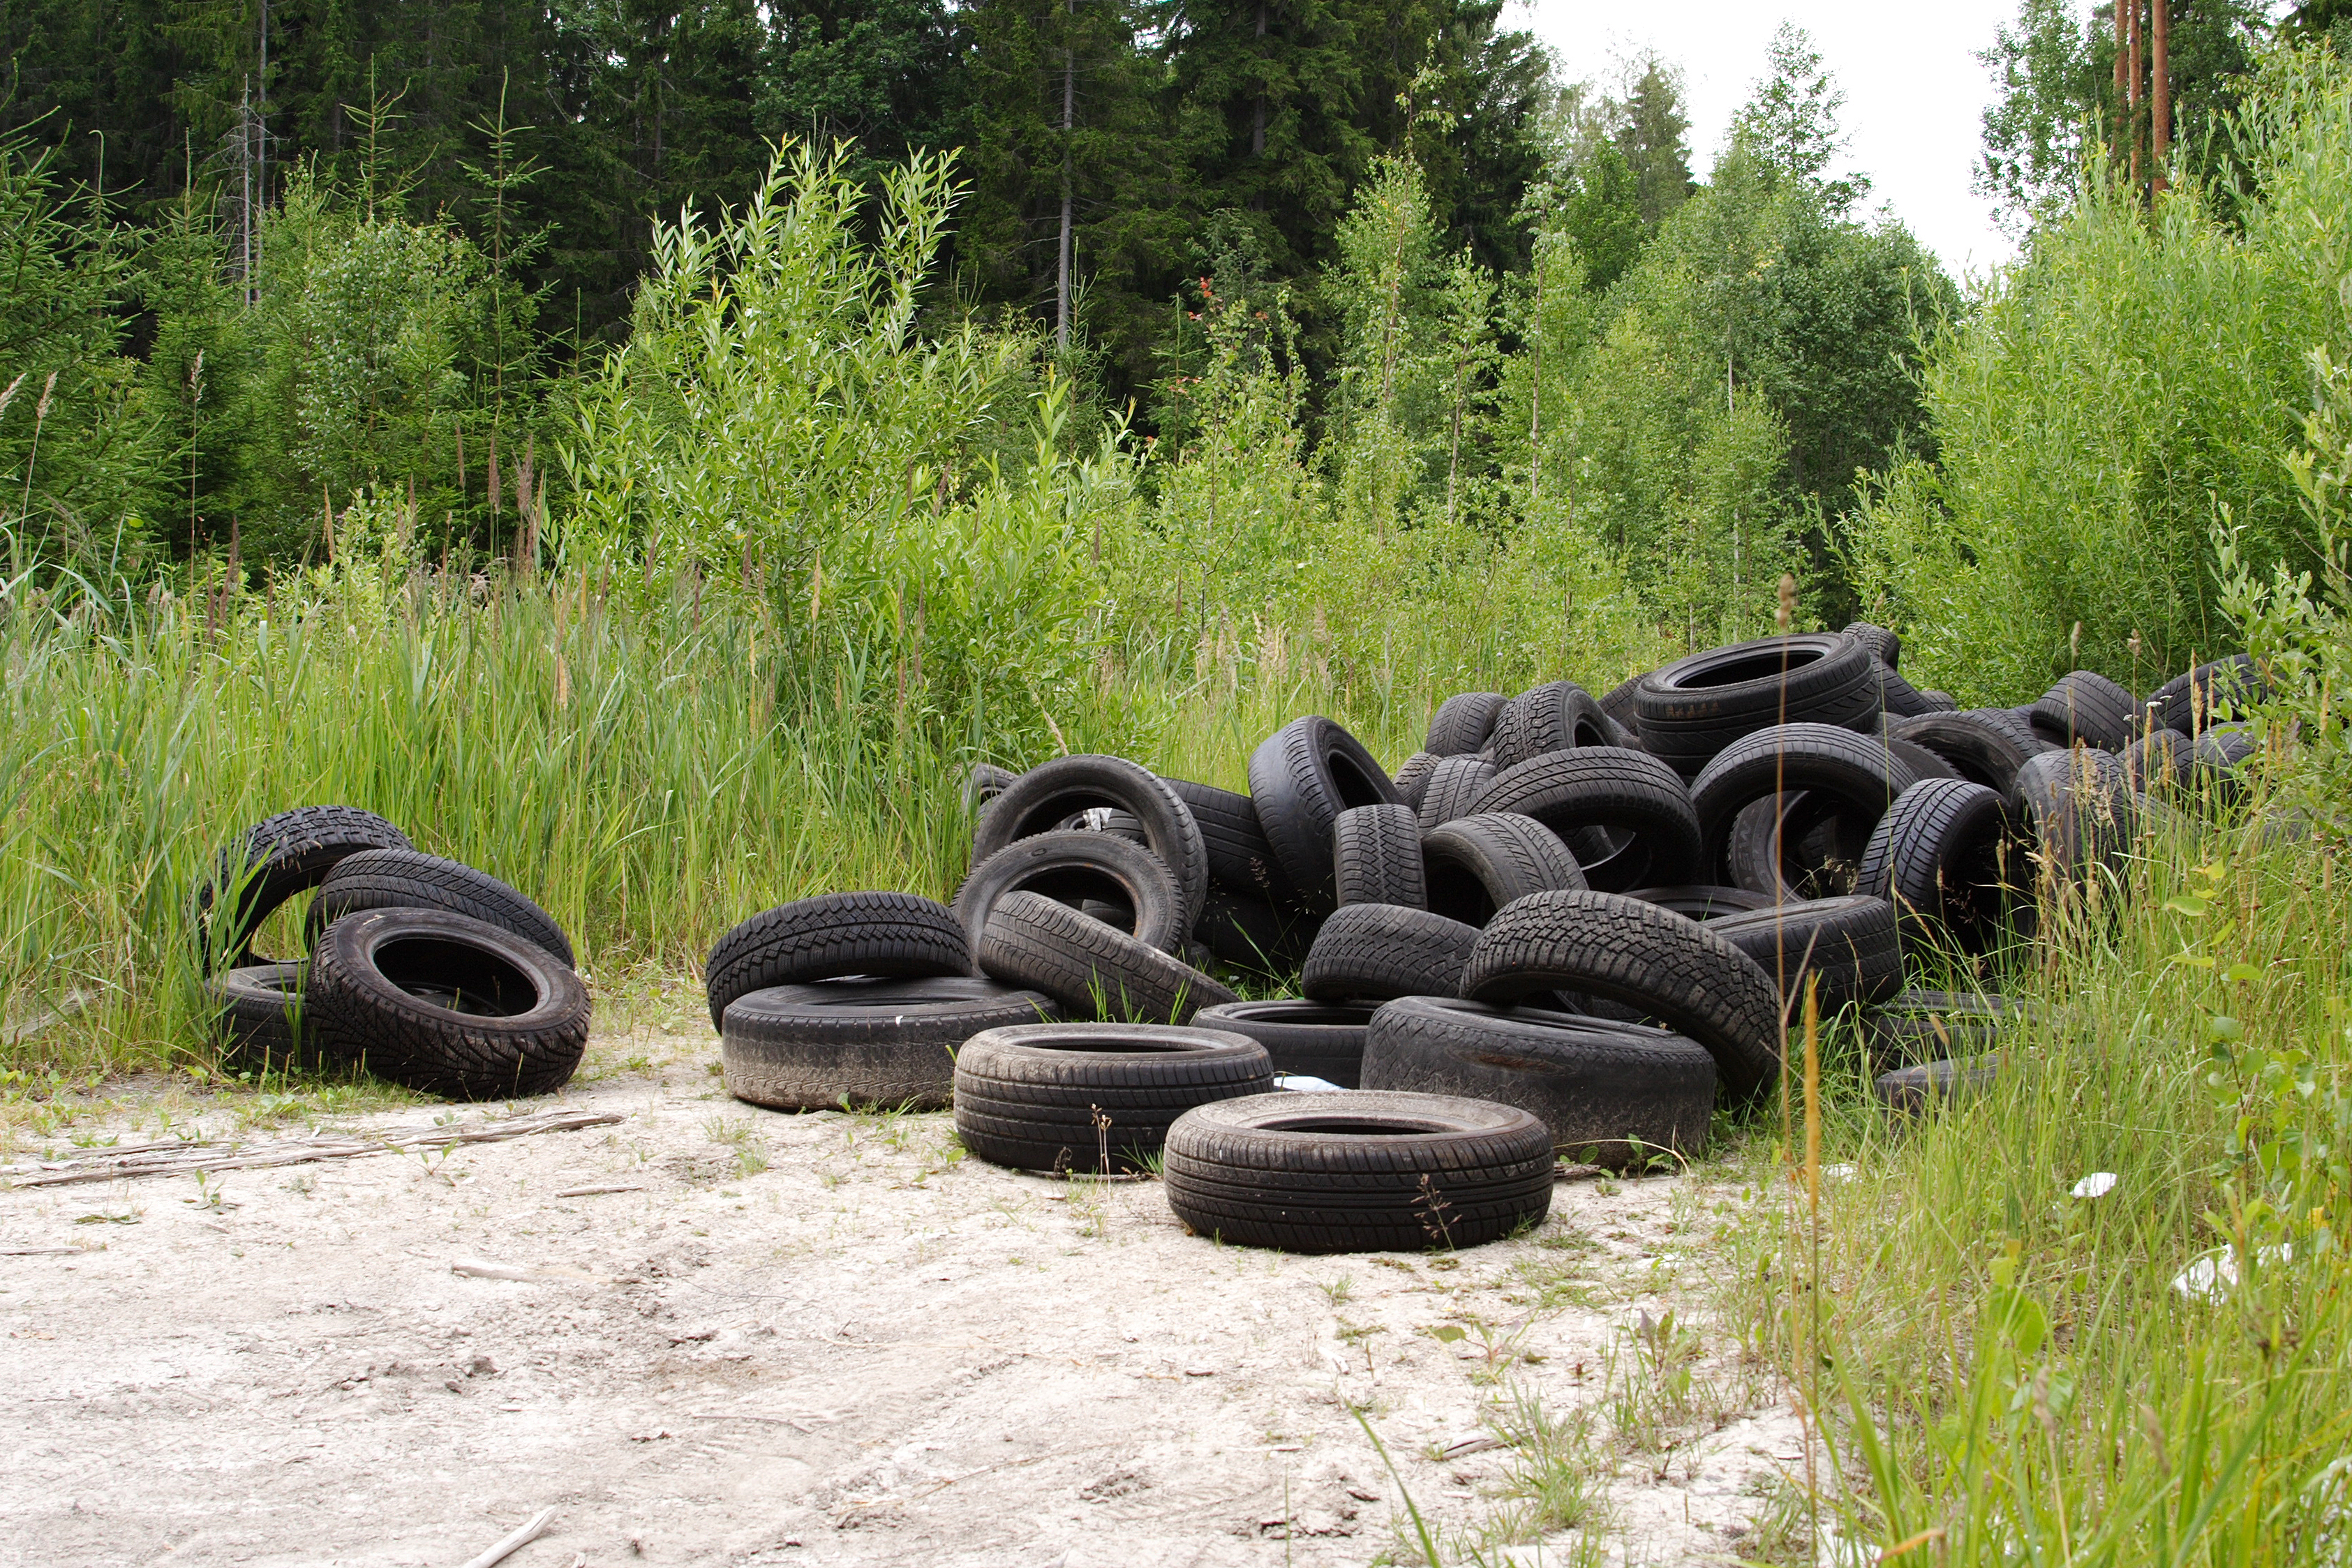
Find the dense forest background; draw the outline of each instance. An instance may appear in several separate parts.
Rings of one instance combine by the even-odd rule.
[[[1587,637],[1704,643],[1758,624],[1788,570],[1811,619],[1933,619],[1959,687],[2032,686],[2050,667],[2157,665],[2213,643],[2219,527],[2261,568],[2311,553],[2283,460],[2314,400],[2312,356],[2344,337],[2323,239],[2287,235],[2274,197],[2311,137],[2339,7],[2316,0],[2279,23],[2252,0],[2143,0],[2081,20],[2060,0],[2026,0],[1994,47],[1980,178],[2024,240],[2018,267],[1963,290],[1843,159],[1839,91],[1801,30],[1782,28],[1717,161],[1696,172],[1673,62],[1638,57],[1606,82],[1569,81],[1494,0],[888,0],[867,5],[485,0],[0,0],[0,219],[14,264],[0,282],[0,487],[15,567],[241,592],[386,543],[435,568],[586,564],[856,615],[896,650],[939,640],[931,559],[905,518],[1053,513],[1085,559],[997,590],[1074,605],[1069,621],[1237,648],[1249,623],[1307,623],[1341,661],[1393,660],[1399,616],[1450,624],[1475,598],[1499,636],[1558,649]]]

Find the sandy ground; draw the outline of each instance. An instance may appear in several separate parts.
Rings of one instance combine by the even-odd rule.
[[[913,1563],[1016,1568],[1413,1562],[1403,1500],[1496,1563],[1682,1563],[1754,1555],[1765,1499],[1801,1467],[1801,1437],[1784,1403],[1693,1305],[1717,1227],[1754,1220],[1737,1194],[1692,1177],[1559,1182],[1549,1223],[1530,1238],[1458,1254],[1305,1259],[1222,1246],[1184,1233],[1154,1183],[1062,1183],[962,1158],[947,1116],[778,1115],[726,1098],[708,1034],[599,1040],[583,1079],[550,1104],[618,1113],[620,1123],[454,1151],[0,1193],[1,1563],[461,1564],[543,1506],[557,1510],[549,1532],[509,1560],[516,1565]],[[1583,1531],[1541,1531],[1524,1482],[1545,1466],[1525,1432],[1531,1405],[1559,1430],[1589,1429],[1551,1479],[1590,1490]],[[166,1090],[110,1113],[125,1144],[152,1137],[161,1099],[219,1129],[227,1104]],[[339,1124],[383,1129],[501,1112],[413,1107]],[[453,1271],[483,1261],[535,1276],[504,1281]],[[20,1136],[15,1158],[73,1147]],[[1381,1436],[1395,1471],[1373,1450],[1351,1407]]]

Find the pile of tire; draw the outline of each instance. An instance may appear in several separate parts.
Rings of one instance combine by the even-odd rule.
[[[465,863],[417,852],[399,828],[374,813],[342,806],[310,806],[280,813],[252,827],[222,855],[195,899],[205,1002],[228,1065],[248,1071],[362,1071],[420,1092],[471,1102],[545,1094],[567,1083],[585,1053],[592,1004],[567,936],[543,908],[509,885]],[[305,956],[270,960],[253,951],[265,921],[302,894],[313,894],[303,924]]]

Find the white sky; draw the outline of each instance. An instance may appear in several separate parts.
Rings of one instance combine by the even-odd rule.
[[[1993,226],[1988,204],[1969,189],[1991,79],[1975,57],[2018,12],[2018,0],[1654,0],[1646,6],[1601,6],[1585,0],[1528,0],[1508,20],[1529,27],[1558,54],[1567,76],[1614,83],[1619,60],[1651,48],[1685,71],[1695,169],[1704,178],[1733,115],[1765,72],[1767,41],[1784,19],[1803,26],[1845,94],[1846,162],[1874,183],[1868,206],[1888,205],[1955,275],[1983,272],[2011,257],[2014,246]],[[2076,0],[2075,10],[2087,16],[2088,0]]]

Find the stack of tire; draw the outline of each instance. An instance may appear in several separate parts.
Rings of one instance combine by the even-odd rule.
[[[585,1051],[592,1005],[566,935],[544,909],[509,885],[467,864],[417,852],[400,830],[377,814],[343,806],[310,806],[260,821],[223,854],[195,903],[205,995],[228,1064],[263,1071],[309,1068],[362,1071],[421,1092],[469,1102],[548,1093],[569,1081]],[[252,950],[266,920],[301,894],[313,894],[304,923],[305,957],[269,961]]]

